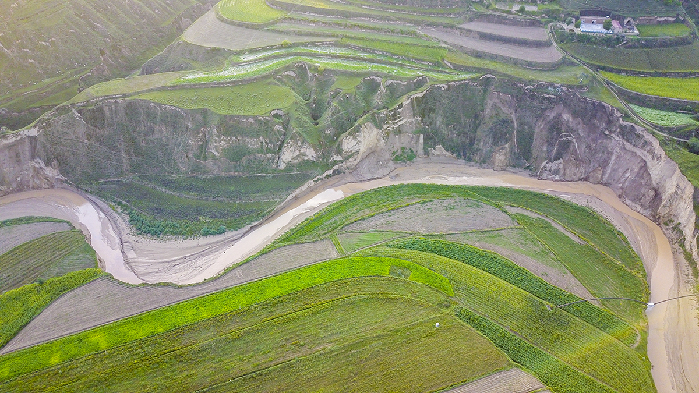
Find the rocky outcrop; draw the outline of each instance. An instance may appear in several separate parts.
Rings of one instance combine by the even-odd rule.
[[[4,138],[0,139],[0,197],[13,192],[19,192],[34,189],[51,188],[57,185],[62,178],[56,168],[45,166],[43,161],[38,158],[36,153],[37,139],[36,134],[29,131],[24,131],[13,134]]]
[[[395,143],[388,149],[384,147],[397,139],[395,134],[405,135],[394,123],[413,124],[409,136],[418,131],[424,138],[424,150],[443,155],[447,152],[469,161],[474,161],[495,169],[510,167],[524,167],[540,178],[558,181],[586,181],[608,186],[630,207],[662,225],[668,235],[681,243],[696,256],[695,215],[693,208],[694,187],[681,173],[677,164],[668,158],[656,139],[643,128],[624,121],[620,112],[607,104],[583,97],[563,87],[547,84],[528,86],[498,81],[485,77],[480,81],[461,82],[433,87],[425,93],[410,97],[386,115],[393,120],[382,125],[382,129],[367,133],[365,125],[353,135],[346,136],[342,142],[358,152],[367,152],[372,145],[387,150],[396,149]],[[362,167],[362,174],[369,171]]]

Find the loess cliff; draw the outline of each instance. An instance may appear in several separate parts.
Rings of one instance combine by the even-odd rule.
[[[542,83],[530,85],[486,76],[473,80],[430,86],[425,77],[406,82],[367,76],[349,91],[332,87],[337,76],[298,66],[275,78],[277,82],[293,89],[300,99],[292,108],[271,111],[267,116],[220,115],[208,109],[184,109],[142,100],[109,98],[87,104],[60,107],[38,121],[33,128],[0,141],[0,195],[31,188],[51,187],[60,176],[77,185],[138,174],[165,174],[169,175],[266,173],[288,170],[311,163],[353,172],[361,179],[386,175],[392,168],[421,156],[449,155],[496,169],[524,168],[540,178],[561,181],[585,181],[606,185],[616,192],[628,205],[658,223],[696,255],[695,216],[693,208],[694,188],[660,147],[658,141],[642,128],[624,121],[616,108],[581,96],[562,86]]]

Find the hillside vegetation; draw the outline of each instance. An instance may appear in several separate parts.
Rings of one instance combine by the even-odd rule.
[[[0,37],[0,108],[5,110],[0,117],[0,124],[13,128],[23,127],[41,114],[41,110],[22,116],[23,112],[35,107],[41,107],[45,110],[69,99],[77,93],[79,88],[119,76],[125,76],[150,57],[158,53],[186,27],[187,22],[199,16],[205,8],[206,1],[190,0],[149,0],[141,1],[97,2],[81,0],[25,0],[17,1],[3,0],[0,4],[3,10],[0,14],[0,27],[3,33]]]

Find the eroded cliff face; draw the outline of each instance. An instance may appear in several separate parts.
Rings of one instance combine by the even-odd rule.
[[[417,157],[450,155],[497,169],[512,167],[526,168],[541,179],[564,181],[587,181],[609,186],[631,207],[664,226],[667,232],[696,255],[693,202],[694,188],[660,147],[657,140],[640,127],[623,121],[620,112],[606,104],[585,98],[563,87],[549,84],[524,85],[487,76],[474,80],[433,86],[414,94],[426,84],[424,78],[406,82],[367,77],[350,93],[331,88],[335,77],[299,67],[276,78],[292,87],[304,101],[291,111],[273,111],[267,116],[223,116],[204,109],[187,110],[140,100],[105,100],[91,106],[64,107],[39,121],[32,130],[2,141],[0,148],[0,193],[52,186],[59,173],[75,183],[141,174],[190,174],[255,173],[284,170],[306,163],[320,163],[353,172],[359,180],[387,175],[394,167]]]
[[[34,189],[53,188],[62,178],[56,168],[46,167],[41,159],[36,155],[37,135],[30,131],[24,131],[0,139],[0,197],[13,192],[19,192]]]
[[[344,141],[359,138],[365,145],[353,147],[361,157],[355,157],[354,162],[377,161],[368,152],[384,149],[384,159],[388,150],[395,151],[400,136],[420,134],[420,143],[429,154],[449,154],[496,169],[511,167],[526,168],[541,179],[560,181],[586,181],[610,187],[627,205],[661,225],[669,236],[696,255],[695,214],[693,208],[694,188],[673,161],[669,159],[655,138],[642,128],[624,121],[620,112],[607,104],[580,96],[564,87],[547,84],[529,86],[497,81],[493,78],[485,77],[478,81],[461,82],[431,87],[426,93],[412,96],[387,113],[381,127],[365,137],[373,125],[365,125],[353,135],[346,136]],[[368,171],[363,163],[357,169],[362,176]],[[405,146],[418,146],[413,139],[401,143]],[[408,131],[394,124],[411,124]]]

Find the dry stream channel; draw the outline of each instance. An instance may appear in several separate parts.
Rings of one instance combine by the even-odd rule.
[[[256,253],[290,228],[329,204],[349,195],[378,187],[402,183],[427,183],[457,185],[479,185],[513,187],[549,193],[592,208],[607,218],[624,233],[644,263],[651,291],[651,303],[689,293],[691,289],[676,264],[670,243],[658,226],[645,217],[629,208],[608,187],[582,182],[557,182],[540,180],[521,174],[476,168],[457,162],[424,161],[406,167],[398,168],[385,178],[356,183],[346,174],[320,182],[304,194],[290,200],[278,213],[256,226],[241,232],[207,239],[162,242],[141,240],[129,234],[125,223],[105,205],[72,191],[63,189],[41,190],[15,194],[0,198],[0,220],[30,215],[60,218],[71,222],[83,231],[98,254],[102,267],[117,279],[130,284],[154,282],[153,277],[178,284],[194,284],[215,276],[227,268]],[[649,322],[648,355],[653,367],[652,374],[659,392],[699,392],[699,326],[697,322],[696,302],[692,297],[665,302],[649,309],[647,313]],[[144,280],[131,266],[133,260],[155,265],[160,274]]]

